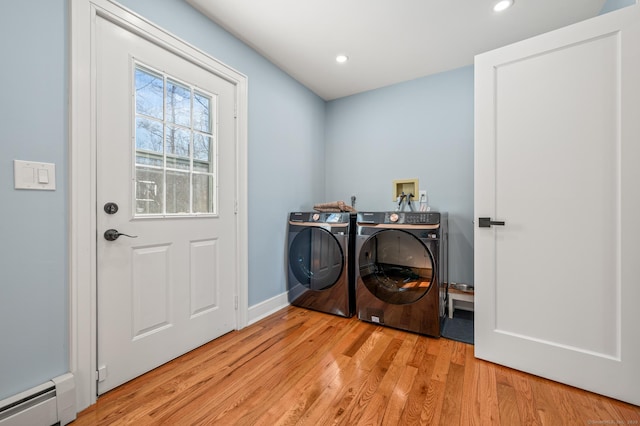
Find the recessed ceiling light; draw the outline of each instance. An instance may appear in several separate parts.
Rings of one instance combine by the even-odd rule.
[[[512,6],[514,2],[513,0],[501,0],[494,5],[494,11],[498,12],[503,11]]]
[[[337,56],[336,57],[336,61],[339,63],[344,63],[348,61],[348,56],[342,54]]]

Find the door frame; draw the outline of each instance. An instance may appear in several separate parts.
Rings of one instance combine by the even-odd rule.
[[[100,16],[202,67],[234,84],[236,88],[236,217],[237,256],[235,289],[238,300],[236,315],[236,329],[244,328],[248,322],[248,157],[247,146],[248,80],[246,76],[122,6],[114,0],[75,0],[69,3],[70,32],[69,43],[70,60],[69,85],[68,210],[69,266],[69,368],[74,375],[76,390],[76,408],[78,412],[95,403],[97,399],[97,236],[96,173],[96,113],[95,98],[97,82],[94,45],[96,17]]]

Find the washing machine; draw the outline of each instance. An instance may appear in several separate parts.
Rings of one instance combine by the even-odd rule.
[[[353,316],[355,309],[354,265],[351,259],[354,247],[355,215],[347,212],[333,213],[307,212],[293,212],[289,214],[288,231],[288,300],[292,305],[345,317]]]
[[[440,212],[361,212],[357,214],[356,237],[356,307],[358,319],[425,335],[440,337],[440,324],[444,319],[447,295],[448,269],[448,214]]]

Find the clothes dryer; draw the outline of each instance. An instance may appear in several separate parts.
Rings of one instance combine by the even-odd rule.
[[[445,314],[448,274],[448,229],[448,214],[439,212],[360,212],[357,216],[356,247],[356,308],[359,319],[395,328],[432,336],[440,336],[440,326]]]
[[[354,243],[353,236],[355,229],[355,215],[348,213],[293,212],[289,214],[288,233],[288,297],[291,304],[297,306],[346,317],[350,317],[354,314],[355,306],[354,268],[351,259]]]

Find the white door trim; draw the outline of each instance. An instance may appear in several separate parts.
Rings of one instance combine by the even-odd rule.
[[[96,371],[97,367],[96,262],[96,168],[95,53],[93,49],[96,17],[101,16],[195,63],[235,84],[237,105],[236,136],[237,181],[236,196],[238,218],[236,231],[238,252],[236,293],[238,297],[238,306],[236,323],[239,330],[248,324],[248,238],[247,183],[248,179],[247,160],[247,77],[120,5],[112,0],[79,0],[70,2],[71,35],[70,39],[69,110],[70,127],[69,158],[69,306],[69,347],[70,369],[74,374],[76,385],[76,406],[79,412],[94,403],[97,397]]]

